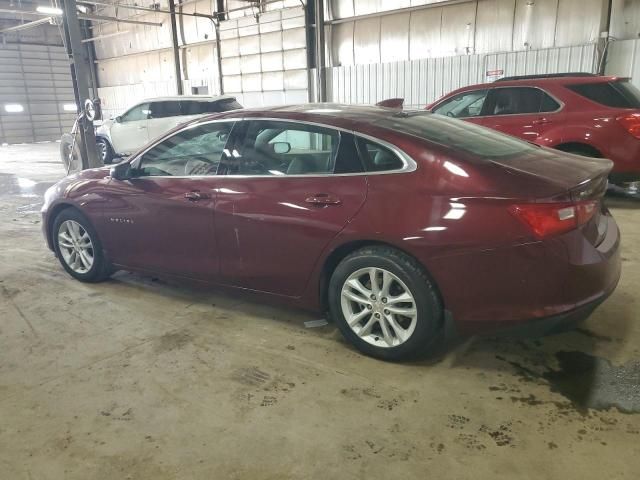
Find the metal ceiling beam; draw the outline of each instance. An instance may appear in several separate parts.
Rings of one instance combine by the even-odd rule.
[[[84,14],[78,13],[77,16],[78,19],[107,22],[125,23],[152,26],[161,27],[163,23],[135,20],[123,19],[116,17],[107,16],[92,14]]]
[[[122,30],[113,33],[96,36],[94,37],[86,38],[81,41],[82,43],[86,43],[98,41],[117,36],[124,34],[130,33],[130,31],[128,30]]]
[[[53,21],[53,17],[49,17],[21,24],[20,24],[0,30],[0,34],[4,34],[19,31],[26,29],[35,27],[40,25],[47,24]]]
[[[91,5],[100,6],[110,7],[118,9],[120,8],[146,12],[159,13],[171,15],[177,15],[198,17],[210,19],[215,19],[215,16],[195,12],[191,13],[185,12],[172,12],[171,10],[167,10],[157,9],[149,7],[143,7],[135,5],[130,5],[112,4],[104,2],[94,1],[86,0],[88,1],[80,1],[79,3]]]

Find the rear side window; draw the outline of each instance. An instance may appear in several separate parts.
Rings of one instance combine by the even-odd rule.
[[[157,102],[152,102],[150,106],[151,113],[150,116],[151,119],[165,118],[168,117],[180,116],[181,114],[180,102],[176,101],[161,101]]]
[[[482,115],[502,115],[525,114],[532,114],[546,112],[551,112],[559,109],[560,105],[546,93],[538,88],[524,87],[516,87],[512,88],[494,88],[488,95]]]
[[[366,172],[376,172],[398,170],[404,167],[404,163],[396,154],[386,147],[374,142],[361,138],[357,138],[358,147]]]
[[[627,81],[616,81],[618,82],[595,83],[590,83],[571,85],[567,85],[567,88],[584,97],[599,104],[609,107],[618,108],[640,108],[640,91],[634,86]]]

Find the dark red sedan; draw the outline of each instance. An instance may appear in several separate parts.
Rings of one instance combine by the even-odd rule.
[[[229,112],[201,119],[175,129],[115,167],[89,170],[66,178],[46,192],[43,227],[47,242],[69,274],[81,281],[99,282],[118,269],[136,270],[270,294],[291,304],[318,311],[328,310],[345,337],[364,353],[395,360],[429,349],[447,319],[453,321],[462,334],[526,324],[546,331],[564,322],[585,317],[614,290],[620,275],[619,230],[602,201],[612,163],[601,159],[588,159],[530,144],[488,129],[427,112],[405,112],[381,108],[322,104]]]

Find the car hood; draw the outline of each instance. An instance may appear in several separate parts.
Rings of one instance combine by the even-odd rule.
[[[96,133],[108,134],[112,125],[115,123],[115,119],[107,119],[109,120],[104,120],[100,125],[96,127]]]

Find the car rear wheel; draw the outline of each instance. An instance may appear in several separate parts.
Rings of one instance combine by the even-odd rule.
[[[418,262],[404,253],[390,247],[373,246],[361,249],[347,256],[335,269],[329,284],[329,304],[332,317],[345,338],[366,355],[388,360],[398,360],[410,358],[427,352],[437,339],[442,318],[442,307],[434,286]]]
[[[98,282],[104,280],[110,276],[112,272],[110,267],[103,254],[101,243],[96,232],[88,220],[77,210],[71,208],[61,211],[54,221],[52,229],[52,237],[56,254],[62,266],[72,277],[84,282]]]
[[[105,139],[101,138],[96,138],[96,146],[99,157],[104,164],[111,164],[114,157],[113,152],[110,145]]]

